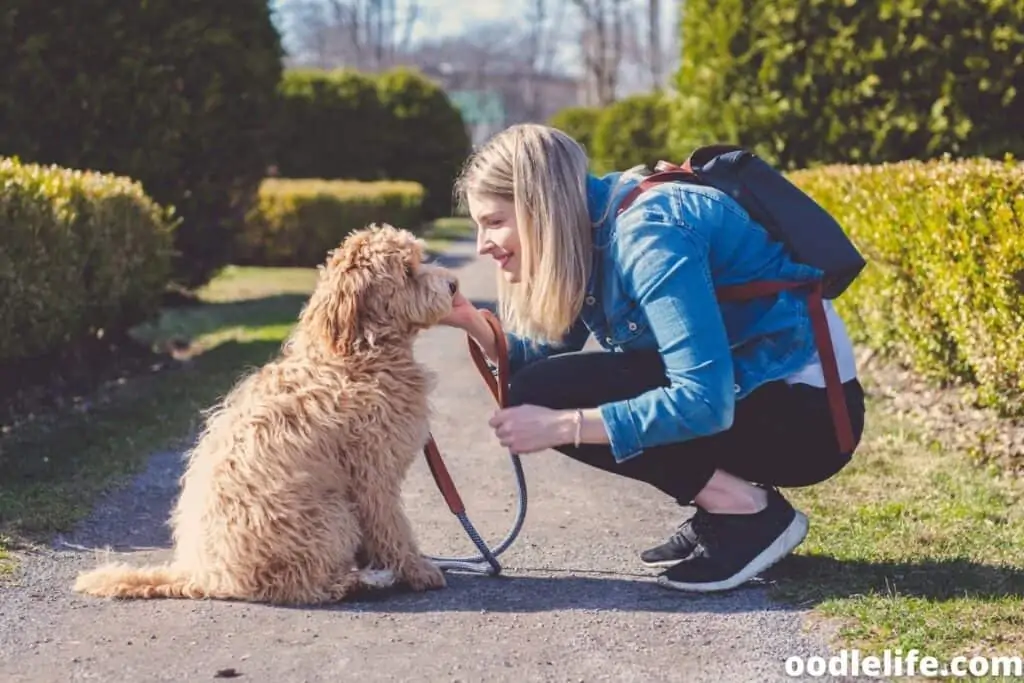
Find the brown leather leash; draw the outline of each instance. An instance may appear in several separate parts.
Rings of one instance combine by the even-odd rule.
[[[511,454],[520,494],[516,520],[512,529],[503,541],[493,549],[487,547],[469,520],[464,503],[447,468],[435,439],[431,433],[424,450],[427,464],[435,481],[451,512],[457,516],[471,539],[481,552],[480,556],[460,557],[447,557],[425,556],[443,569],[458,569],[495,575],[499,575],[502,569],[496,558],[512,544],[522,527],[526,512],[526,484],[519,455]],[[480,347],[467,335],[470,356],[499,406],[506,407],[509,376],[507,340],[498,318],[488,310],[482,309],[482,314],[495,336],[497,356],[497,372],[493,373]]]

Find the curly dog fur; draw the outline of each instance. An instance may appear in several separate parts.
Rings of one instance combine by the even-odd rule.
[[[415,335],[439,322],[451,309],[456,278],[446,269],[422,263],[422,245],[411,233],[386,225],[373,225],[350,235],[329,257],[317,285],[278,357],[240,380],[228,395],[208,412],[204,430],[190,454],[171,522],[175,555],[167,565],[138,568],[115,562],[78,575],[73,588],[79,592],[103,597],[222,599],[288,604],[312,604],[341,601],[355,589],[396,581],[418,591],[445,587],[444,573],[422,556],[402,506],[400,489],[408,469],[429,438],[429,396],[435,377],[413,357]],[[357,558],[365,558],[370,569],[358,569]]]

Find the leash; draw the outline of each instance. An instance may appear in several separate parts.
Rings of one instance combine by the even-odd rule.
[[[431,473],[450,510],[459,520],[467,534],[481,554],[473,556],[453,557],[424,556],[443,570],[458,570],[495,576],[501,574],[502,568],[497,558],[511,546],[522,529],[527,509],[527,490],[524,472],[519,455],[509,452],[518,487],[518,506],[513,526],[502,541],[491,549],[482,538],[469,519],[463,502],[445,464],[432,434],[423,450]],[[471,357],[499,406],[503,408],[507,403],[507,392],[509,380],[507,342],[504,333],[496,316],[484,308],[481,312],[495,336],[498,356],[498,367],[496,375],[492,373],[481,350],[471,338],[467,337]]]

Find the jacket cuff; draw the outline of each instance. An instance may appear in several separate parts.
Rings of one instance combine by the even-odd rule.
[[[620,463],[637,456],[644,452],[639,430],[634,420],[627,400],[600,405],[599,409],[609,437],[611,452],[616,462]]]

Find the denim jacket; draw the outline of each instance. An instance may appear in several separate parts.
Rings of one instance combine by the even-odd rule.
[[[790,260],[783,248],[728,195],[709,187],[665,183],[643,193],[618,217],[615,210],[627,191],[643,178],[634,171],[587,177],[587,199],[595,235],[592,267],[582,313],[559,345],[536,344],[508,334],[510,372],[554,353],[581,350],[591,334],[606,351],[627,353],[636,350],[659,350],[669,383],[631,398],[599,406],[615,460],[621,462],[641,454],[646,448],[718,433],[731,427],[735,403],[763,383],[783,378],[804,367],[816,351],[806,297],[798,291],[751,301],[718,303],[714,288],[764,278],[811,280],[821,276],[819,270]]]

